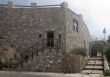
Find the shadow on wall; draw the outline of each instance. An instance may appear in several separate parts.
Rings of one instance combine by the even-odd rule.
[[[4,39],[0,39],[0,69],[2,69],[2,67],[8,67],[13,61],[14,63],[16,58],[17,59],[18,56],[17,51],[15,46],[10,44]],[[18,60],[16,60],[16,61],[17,61]]]

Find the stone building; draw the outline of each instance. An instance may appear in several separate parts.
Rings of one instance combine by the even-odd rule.
[[[51,44],[52,42],[51,46],[54,46],[57,38],[59,38],[61,39],[61,43],[60,43],[63,50],[67,52],[71,51],[76,48],[86,48],[88,52],[89,50],[89,42],[91,42],[91,37],[90,35],[87,27],[83,20],[82,16],[77,14],[69,9],[68,6],[68,4],[64,2],[59,5],[53,5],[39,6],[35,3],[32,3],[31,6],[18,5],[14,5],[13,2],[8,2],[8,5],[0,5],[0,33],[4,34],[5,39],[6,39],[9,41],[14,45],[19,48],[27,48],[31,46],[35,43],[39,41],[40,39],[45,38],[47,42],[49,42],[48,39],[52,39]],[[48,43],[47,45],[49,45]]]

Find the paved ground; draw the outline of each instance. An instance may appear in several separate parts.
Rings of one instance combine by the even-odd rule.
[[[0,71],[0,77],[104,77],[98,74],[85,75],[77,74],[70,74],[56,73],[45,73],[31,72],[14,72],[4,71]]]
[[[91,59],[88,63],[84,70],[83,71],[81,75],[81,73],[75,74],[71,74],[57,73],[46,73],[32,72],[19,72],[5,71],[0,71],[0,77],[104,77],[102,76],[103,72],[101,71],[102,67],[101,64],[102,66],[102,62],[100,58],[91,58]],[[93,69],[94,67],[94,71]]]

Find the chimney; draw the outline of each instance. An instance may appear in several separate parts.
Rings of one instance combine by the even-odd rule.
[[[11,1],[9,1],[8,4],[8,8],[13,8],[14,6],[13,2]]]
[[[61,8],[67,9],[68,7],[68,3],[64,2],[60,4]]]
[[[31,8],[34,8],[32,9],[37,8],[37,3],[31,3]]]

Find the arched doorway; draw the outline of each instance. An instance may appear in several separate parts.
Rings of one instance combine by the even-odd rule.
[[[91,57],[100,56],[104,55],[103,54],[103,46],[100,44],[93,44],[91,48]]]

